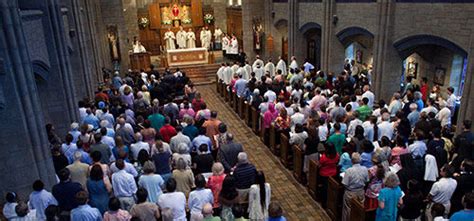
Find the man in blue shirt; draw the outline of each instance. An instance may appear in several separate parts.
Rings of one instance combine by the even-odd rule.
[[[240,74],[238,75],[238,79],[235,83],[235,87],[236,91],[238,97],[243,97],[245,94],[247,82],[246,80],[242,78],[242,74]]]
[[[474,194],[473,192],[469,192],[468,194],[467,192],[463,198],[464,210],[459,211],[453,214],[450,219],[452,221],[453,221],[474,220]]]
[[[131,207],[135,204],[134,195],[137,190],[137,186],[134,177],[130,174],[125,171],[125,163],[123,159],[118,159],[115,164],[115,165],[119,171],[113,174],[112,175],[112,183],[114,194],[117,197],[121,203],[121,208],[126,209],[124,210],[130,211]]]
[[[88,124],[93,126],[94,130],[98,129],[99,127],[99,123],[100,123],[98,118],[94,115],[92,113],[90,109],[87,109],[86,112],[87,115],[86,116],[84,119],[83,124]]]
[[[205,135],[206,133],[206,129],[203,127],[199,129],[199,135],[193,139],[192,143],[193,145],[193,149],[192,151],[194,152],[198,151],[198,155],[199,153],[198,149],[201,144],[208,144],[206,145],[210,148],[207,150],[210,152],[209,150],[212,149],[212,142],[210,138]]]
[[[80,191],[75,195],[75,199],[78,205],[78,207],[72,210],[71,213],[71,220],[78,221],[102,221],[102,216],[98,209],[97,208],[93,208],[89,205],[87,204],[88,200],[88,193],[85,191]]]

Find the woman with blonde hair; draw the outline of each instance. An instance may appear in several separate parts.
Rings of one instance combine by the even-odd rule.
[[[155,174],[156,169],[154,163],[150,161],[146,161],[144,164],[143,169],[144,174],[140,177],[138,181],[138,185],[148,191],[148,201],[153,203],[157,203],[159,197],[162,193],[161,187],[164,186],[164,181],[162,177],[158,174]]]
[[[212,175],[208,178],[207,187],[210,188],[213,194],[214,198],[213,208],[215,209],[220,207],[219,200],[218,202],[220,192],[222,188],[222,184],[224,179],[225,179],[226,175],[224,172],[224,167],[221,162],[217,162],[213,164],[212,169]]]

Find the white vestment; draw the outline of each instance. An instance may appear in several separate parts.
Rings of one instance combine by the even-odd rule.
[[[285,61],[282,59],[280,59],[277,64],[276,69],[277,70],[281,70],[282,74],[283,75],[287,75],[287,69]]]
[[[166,43],[166,49],[168,50],[172,50],[176,49],[175,44],[175,34],[171,31],[169,31],[165,33],[164,39]]]
[[[230,49],[227,53],[230,54],[238,54],[238,50],[239,48],[238,44],[238,40],[235,38],[231,40]]]
[[[290,69],[297,69],[298,68],[298,64],[297,64],[296,60],[292,60],[292,62],[290,64]]]
[[[265,72],[267,72],[267,70],[272,78],[275,74],[275,66],[272,62],[268,62],[265,66]]]
[[[244,67],[239,67],[236,73],[243,76],[241,77],[246,80],[248,80],[250,75],[249,74]]]
[[[246,71],[248,75],[248,79],[247,77],[246,80],[249,80],[251,76],[252,71],[252,67],[248,64],[245,64],[244,68]]]
[[[215,41],[216,43],[220,43],[222,41],[222,37],[223,33],[221,29],[219,29],[219,28],[215,30],[214,35]]]
[[[201,46],[207,49],[211,48],[210,47],[211,36],[211,32],[208,30],[202,30],[200,33]]]
[[[187,32],[183,30],[181,30],[176,33],[176,39],[178,47],[178,48],[182,49],[186,48]]]
[[[233,74],[231,68],[228,66],[226,66],[224,70],[223,79],[226,84],[230,84],[232,80],[233,76]]]
[[[253,71],[255,74],[256,79],[259,81],[261,81],[261,77],[264,76],[264,69],[261,67],[255,67],[253,70]]]
[[[222,66],[218,69],[217,74],[219,80],[223,80],[224,78],[223,73],[224,75],[225,66]]]
[[[261,66],[259,67],[264,67],[265,64],[264,64],[263,60],[259,59],[256,59],[252,65],[253,70],[254,69],[259,65]]]
[[[146,52],[146,50],[144,46],[140,44],[135,44],[134,43],[132,52],[135,53],[142,53]]]
[[[235,64],[231,66],[231,67],[233,74],[237,73],[237,71],[239,67],[239,65]]]
[[[230,51],[230,40],[226,37],[225,36],[222,40],[222,45],[223,43],[222,50],[225,51],[226,51],[226,53]]]
[[[189,48],[195,48],[196,46],[195,39],[196,41],[195,33],[191,31],[189,31],[188,33],[187,31],[186,38],[186,47]]]

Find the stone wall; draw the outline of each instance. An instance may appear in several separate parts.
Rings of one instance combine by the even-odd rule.
[[[239,46],[241,49],[242,47],[248,58],[251,61],[255,59],[256,51],[255,53],[253,42],[254,42],[253,38],[253,18],[260,18],[263,23],[265,16],[264,12],[265,8],[265,1],[257,0],[242,0],[242,16],[243,42],[243,46]],[[263,39],[267,39],[266,38],[265,34]],[[262,45],[265,47],[265,44]]]

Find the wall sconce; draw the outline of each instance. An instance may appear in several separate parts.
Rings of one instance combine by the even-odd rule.
[[[337,25],[339,19],[337,15],[333,15],[333,22],[332,20],[333,25]]]

